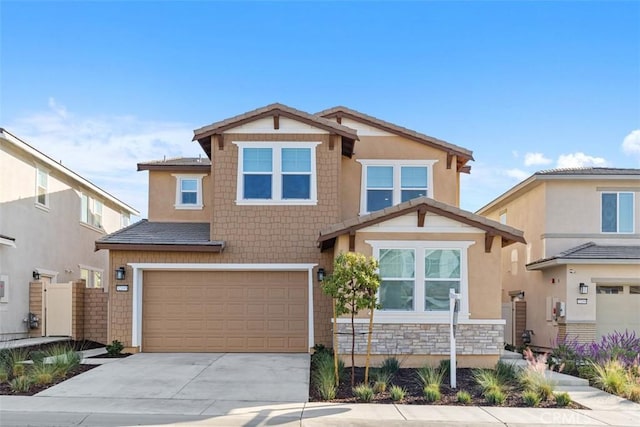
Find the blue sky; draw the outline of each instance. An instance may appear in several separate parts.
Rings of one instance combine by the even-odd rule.
[[[276,101],[311,113],[340,104],[473,150],[472,173],[463,180],[461,207],[474,211],[536,170],[558,167],[589,166],[640,167],[640,1],[442,2],[114,2],[1,1],[0,6],[0,125],[146,213],[146,173],[135,171],[137,162],[179,155],[197,156],[201,151],[190,139],[196,128]]]

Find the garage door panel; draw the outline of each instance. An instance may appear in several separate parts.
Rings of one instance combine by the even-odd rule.
[[[306,352],[308,348],[308,331],[307,272],[197,272],[157,271],[144,273],[143,306],[143,351],[198,352],[242,352],[249,351]]]

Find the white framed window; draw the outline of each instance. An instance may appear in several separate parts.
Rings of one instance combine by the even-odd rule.
[[[421,196],[433,197],[433,166],[438,160],[395,160],[361,159],[356,161],[362,163],[361,195],[360,214],[365,214],[383,209]]]
[[[601,195],[601,233],[634,233],[634,192],[603,192]]]
[[[86,193],[81,193],[81,222],[97,228],[102,228],[103,220],[103,205],[100,201],[90,197]]]
[[[275,142],[234,142],[238,147],[237,204],[242,205],[317,205],[316,147],[321,142]]]
[[[126,227],[130,225],[130,217],[129,213],[122,212],[120,216],[120,227],[122,228]]]
[[[49,206],[49,201],[48,186],[49,176],[48,171],[38,168],[36,170],[36,204],[40,206],[47,207]]]
[[[461,295],[461,304],[460,319],[469,319],[467,253],[468,247],[476,243],[472,241],[367,241],[373,248],[373,254],[379,261],[379,272],[382,279],[378,294],[378,301],[381,307],[375,315],[383,319],[403,319],[408,321],[430,319],[436,321],[447,321],[449,311],[449,293],[451,288]]]
[[[83,265],[79,265],[80,271],[80,278],[85,280],[87,288],[104,288],[102,279],[103,275],[103,270],[88,266]]]
[[[202,209],[203,207],[202,181],[206,174],[172,174],[176,179],[176,194],[174,208],[184,210],[193,209]]]
[[[499,215],[499,222],[504,225],[507,225],[507,210],[502,210]]]

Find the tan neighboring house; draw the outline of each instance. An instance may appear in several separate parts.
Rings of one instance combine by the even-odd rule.
[[[525,242],[519,230],[459,209],[460,174],[469,172],[468,162],[474,158],[468,150],[341,106],[312,115],[277,103],[196,129],[194,136],[207,158],[186,158],[140,163],[137,169],[149,172],[149,218],[97,241],[96,248],[109,250],[111,271],[122,267],[126,273],[122,281],[111,277],[110,308],[110,339],[117,339],[136,352],[309,352],[315,344],[332,345],[331,301],[321,292],[321,273],[329,274],[335,257],[341,252],[354,251],[378,257],[383,280],[379,295],[382,308],[375,313],[373,356],[380,358],[396,354],[408,364],[423,364],[426,357],[444,358],[449,352],[448,308],[450,287],[462,293],[458,348],[462,365],[490,365],[496,361],[502,347],[504,322],[500,315],[500,263],[502,248],[516,242]],[[350,346],[346,335],[340,335],[339,351],[346,354]],[[338,331],[346,331],[346,319],[339,319]],[[358,319],[359,331],[366,327],[365,319]],[[364,353],[364,341],[357,346],[359,355]]]
[[[518,301],[526,301],[526,329],[533,331],[531,344],[543,348],[553,347],[556,342],[565,338],[589,342],[614,331],[634,331],[640,334],[640,169],[592,168],[560,169],[537,172],[482,208],[476,213],[523,230],[528,244],[503,249],[502,279],[503,287],[502,297],[508,326],[512,324],[510,307]],[[519,338],[523,331],[512,328],[505,336],[506,342],[519,344]]]
[[[85,279],[88,287],[102,287],[107,290],[110,277],[107,271],[109,263],[107,254],[93,251],[95,240],[128,224],[131,215],[139,215],[139,212],[44,154],[4,129],[0,128],[0,341],[27,337],[28,332],[29,296],[29,283],[39,278],[44,284]]]

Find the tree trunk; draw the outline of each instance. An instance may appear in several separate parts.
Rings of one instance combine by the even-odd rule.
[[[353,388],[355,385],[355,338],[356,334],[355,333],[354,311],[352,308],[351,313],[351,320],[352,338],[351,361],[351,384]]]
[[[374,308],[370,308],[370,317],[368,333],[367,350],[365,366],[365,378],[364,380],[365,384],[368,384],[368,379],[370,359],[371,346],[372,340],[373,322]]]
[[[338,343],[337,336],[338,338],[337,325],[337,317],[336,302],[335,298],[332,299],[333,305],[333,315],[334,319],[333,330],[333,345],[334,365],[335,383],[337,387],[339,384],[338,357]]]

